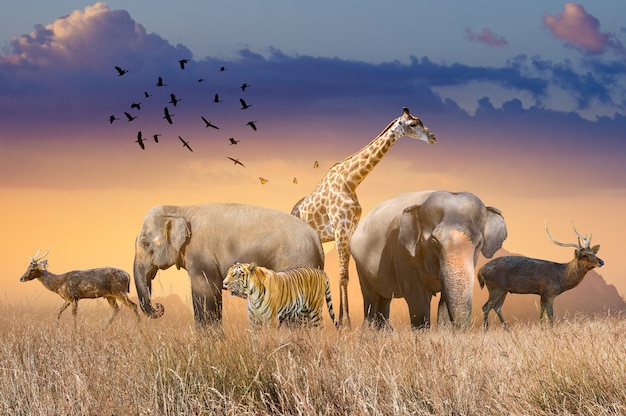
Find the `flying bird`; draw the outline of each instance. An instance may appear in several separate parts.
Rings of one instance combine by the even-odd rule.
[[[120,68],[119,66],[115,66],[116,71],[118,72],[118,76],[121,76],[127,73],[128,71],[128,70]]]
[[[298,184],[298,181],[296,177],[294,177],[293,180],[293,184]]]
[[[185,64],[189,62],[187,59],[182,59],[178,61],[180,65],[180,67],[183,71],[185,68]]]
[[[110,115],[108,121],[109,119],[110,124],[112,124],[115,120],[119,120],[120,119],[114,116],[116,115]]]
[[[128,120],[128,122],[132,121],[137,118],[137,116],[133,116],[127,112],[124,112],[124,113]]]
[[[164,117],[162,117],[162,118],[167,120],[169,124],[173,124],[172,121],[171,117],[175,116],[173,115],[175,114],[171,114],[171,116],[167,107],[165,107],[164,110]]]
[[[164,84],[163,81],[162,77],[160,76],[159,75],[158,80],[156,86],[160,87],[165,86],[167,86],[167,84]]]
[[[138,130],[136,143],[138,143],[142,150],[146,150],[145,149],[144,141],[142,137],[142,132]]]
[[[176,94],[171,93],[170,96],[170,100],[169,102],[176,106],[179,101],[181,101],[181,99],[177,99],[175,95]]]
[[[240,88],[241,88],[241,89],[244,93],[245,91],[249,86],[250,88],[250,85],[246,83],[243,83]]]
[[[239,142],[241,141],[239,140],[235,140],[233,137],[229,138],[230,144],[231,145],[235,145]]]
[[[317,160],[314,162],[313,168],[318,168],[319,166],[319,164]]]
[[[148,98],[152,96],[151,94],[150,94],[146,91],[144,91],[144,94],[145,98]]]
[[[255,131],[257,131],[257,128],[255,124],[258,121],[250,121],[245,124],[249,126]]]
[[[198,81],[200,83],[205,81],[205,78],[199,78]]]
[[[205,117],[203,116],[201,116],[201,118],[204,122],[206,124],[205,128],[211,127],[215,129],[219,129],[220,128],[216,126],[211,123],[212,122],[207,121]]]
[[[245,167],[246,166],[237,159],[230,157],[226,157],[229,159],[234,162],[235,165],[238,165],[236,164],[243,166],[241,167]]]
[[[130,107],[133,108],[137,108],[135,109],[140,110],[141,103],[132,103]]]
[[[220,69],[221,73],[222,72],[228,69],[224,66],[221,66]]]
[[[262,178],[264,177],[259,177],[259,179],[261,183],[261,184],[265,184],[270,181],[268,180],[270,179]]]
[[[188,148],[192,153],[193,151],[189,145],[190,144],[186,141],[180,136],[178,136],[178,137],[183,144],[183,148],[184,147]]]
[[[240,97],[240,102],[242,106],[242,110],[246,109],[252,106],[253,105],[249,105],[241,98]]]
[[[162,135],[160,134],[155,134],[154,133],[153,138],[156,143],[158,143],[158,137]]]
[[[218,103],[223,101],[219,99],[219,94],[216,93],[214,96],[213,104],[214,103]]]

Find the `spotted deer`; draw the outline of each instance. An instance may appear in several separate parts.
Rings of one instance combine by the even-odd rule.
[[[591,232],[588,238],[579,234],[574,226],[574,231],[578,238],[578,243],[561,243],[553,239],[550,234],[546,222],[545,231],[547,236],[554,244],[564,247],[575,247],[574,258],[566,264],[520,256],[505,256],[494,259],[482,266],[478,272],[478,279],[481,289],[486,285],[489,292],[489,299],[482,307],[485,330],[488,326],[488,314],[492,308],[505,328],[507,326],[502,314],[501,309],[507,293],[528,294],[535,294],[540,295],[541,308],[540,313],[540,321],[546,313],[551,325],[553,321],[553,303],[555,298],[562,293],[575,287],[582,281],[587,272],[594,268],[604,266],[604,261],[597,257],[600,245],[591,246]]]
[[[30,261],[28,268],[19,281],[26,282],[35,279],[39,279],[47,289],[56,293],[64,299],[57,316],[57,321],[65,309],[71,304],[75,327],[76,321],[78,302],[81,299],[105,298],[108,302],[112,309],[112,313],[107,323],[107,328],[119,310],[116,300],[120,300],[124,304],[133,310],[138,320],[140,320],[136,304],[130,300],[128,296],[130,280],[130,275],[122,270],[109,267],[72,271],[57,275],[48,271],[47,260],[42,259],[48,255],[49,249],[43,256],[38,257],[42,250],[38,250],[34,257],[29,257]]]

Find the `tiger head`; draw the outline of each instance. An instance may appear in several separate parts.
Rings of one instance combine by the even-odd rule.
[[[250,288],[250,276],[256,271],[257,265],[254,263],[235,263],[228,271],[226,276],[223,281],[223,290],[230,291],[231,296],[237,296],[246,299],[248,296]]]

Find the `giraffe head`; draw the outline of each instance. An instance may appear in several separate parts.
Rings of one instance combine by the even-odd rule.
[[[398,136],[407,136],[411,138],[424,141],[430,144],[436,143],[436,137],[422,122],[419,118],[409,113],[409,108],[405,107],[403,109],[403,115],[398,118],[395,123],[393,123],[391,127]]]

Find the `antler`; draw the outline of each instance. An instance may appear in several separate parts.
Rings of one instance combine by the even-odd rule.
[[[48,248],[46,252],[43,256],[39,257],[38,257],[41,251],[41,249],[38,249],[37,253],[31,258],[30,258],[32,262],[37,262],[41,260],[46,257],[49,253],[50,249]]]
[[[585,247],[587,248],[591,247],[590,246],[592,235],[592,233],[590,233],[588,238],[588,240],[586,236],[582,236],[576,229],[574,224],[572,220],[572,225],[576,234],[580,241],[581,238],[585,244]]]
[[[548,237],[553,243],[560,246],[566,247],[583,248],[580,244],[580,238],[578,244],[572,243],[562,243],[557,241],[553,239],[549,233],[547,224],[547,220],[545,220],[545,230]]]

